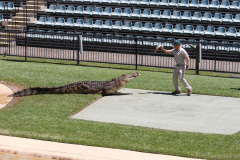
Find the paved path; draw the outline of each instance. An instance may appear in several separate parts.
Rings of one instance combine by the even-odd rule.
[[[86,146],[80,145],[68,144],[53,142],[38,140],[22,138],[15,137],[5,136],[0,135],[0,152],[4,152],[18,154],[23,154],[32,156],[36,156],[46,158],[60,159],[75,160],[192,160],[194,159],[181,157],[164,155],[138,152],[123,150],[98,147]],[[4,85],[0,84],[0,100],[1,108],[7,105],[12,99],[6,96],[13,93],[9,88]]]
[[[0,83],[0,109],[6,106],[12,99],[12,97],[6,97],[9,95],[13,93],[13,91],[6,86]]]
[[[33,155],[48,158],[58,159],[77,160],[196,160],[194,159],[181,157],[155,154],[131,151],[116,149],[105,148],[79,145],[67,144],[45,141],[14,137],[4,136],[0,136],[0,153],[1,151],[19,154]]]

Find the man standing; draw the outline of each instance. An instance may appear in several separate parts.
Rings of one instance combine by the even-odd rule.
[[[185,49],[184,49],[179,45],[181,44],[180,41],[175,41],[174,44],[174,49],[170,50],[165,50],[163,46],[157,46],[156,50],[155,48],[155,53],[157,52],[159,48],[164,52],[170,54],[174,55],[174,59],[176,62],[176,63],[173,75],[173,84],[175,88],[175,91],[171,93],[174,94],[181,94],[181,90],[179,85],[178,82],[178,76],[180,81],[183,85],[188,91],[188,95],[189,97],[192,92],[192,88],[187,82],[185,78],[184,79],[185,70],[189,70],[189,65],[190,59],[188,54]]]

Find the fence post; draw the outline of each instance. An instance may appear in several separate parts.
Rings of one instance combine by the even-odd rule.
[[[25,62],[27,62],[27,31],[25,31]]]
[[[137,43],[138,39],[136,38],[134,38],[135,44],[135,70],[139,69],[138,68],[138,63],[137,65],[138,57],[137,58],[138,51],[138,44]]]
[[[199,44],[197,44],[196,47],[196,73],[194,74],[199,75]]]

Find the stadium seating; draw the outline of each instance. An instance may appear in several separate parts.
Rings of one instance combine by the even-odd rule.
[[[142,27],[142,31],[151,32],[153,28],[153,27],[152,23],[146,22],[143,28]]]
[[[142,22],[135,22],[133,28],[132,26],[132,31],[141,31],[143,27],[142,26]]]
[[[211,22],[212,16],[213,15],[209,12],[205,12],[201,20],[203,22]]]
[[[204,35],[204,26],[198,25],[197,26],[193,33],[195,35]]]
[[[176,24],[175,27],[172,32],[174,34],[182,34],[183,32],[183,25],[181,24]]]
[[[236,1],[237,0],[233,1],[229,8],[229,9],[234,10],[239,10],[240,8],[239,9],[240,5],[240,2],[238,0]]]
[[[237,31],[235,27],[229,27],[227,32],[225,36],[228,37],[236,37],[237,35]]]
[[[173,11],[173,13],[171,17],[169,17],[173,20],[180,20],[181,16],[181,12],[179,11]]]
[[[194,29],[193,25],[186,25],[185,30],[184,28],[183,34],[187,34],[187,35],[191,34],[192,35],[194,31]]]
[[[224,27],[218,27],[216,33],[215,31],[215,36],[225,36],[226,32],[226,28]]]
[[[171,2],[169,4],[170,7],[178,7],[179,3],[179,0],[171,0]]]
[[[124,31],[131,31],[132,27],[132,22],[130,21],[125,21],[123,26],[122,29]]]
[[[199,21],[197,22],[201,21],[202,18],[201,13],[202,12],[194,12],[193,16],[191,18],[192,21]]]
[[[214,36],[215,34],[215,27],[213,26],[207,26],[207,28],[205,32],[204,33],[205,36]]]
[[[3,16],[4,15],[0,14],[0,22],[3,21]]]

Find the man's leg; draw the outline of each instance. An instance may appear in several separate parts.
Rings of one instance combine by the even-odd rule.
[[[192,88],[188,83],[184,77],[185,73],[185,66],[181,66],[179,72],[179,77],[180,81],[183,85],[188,91],[188,95],[190,95],[192,92]]]
[[[179,67],[177,66],[176,65],[174,70],[173,77],[173,83],[175,90],[176,91],[180,91],[181,90],[179,85],[178,82],[179,71]]]

